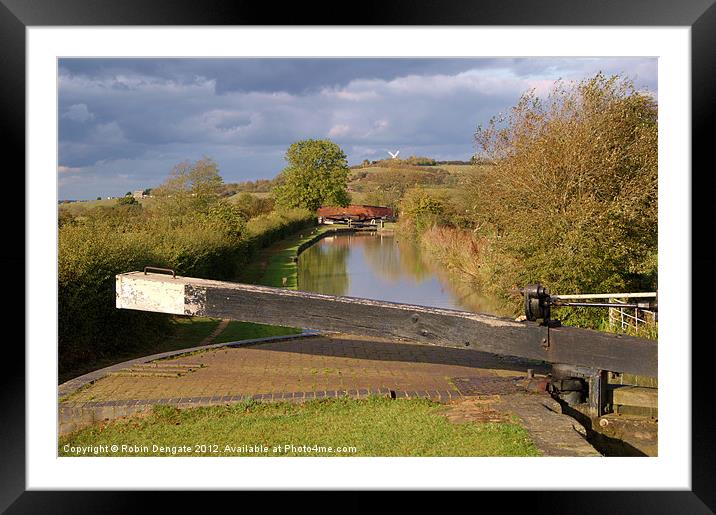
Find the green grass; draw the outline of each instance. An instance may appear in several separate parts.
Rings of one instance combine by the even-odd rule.
[[[442,169],[448,171],[449,173],[458,175],[467,174],[483,173],[490,170],[491,166],[487,165],[436,165],[425,167],[431,169]]]
[[[58,445],[59,456],[74,456],[68,446],[106,446],[96,456],[502,456],[538,456],[539,452],[524,429],[514,423],[451,423],[440,412],[446,408],[424,399],[396,400],[374,397],[363,400],[335,399],[308,401],[304,404],[247,402],[228,406],[203,407],[181,410],[168,406],[155,406],[147,417],[116,420],[104,426],[93,426],[61,438]],[[112,444],[136,446],[140,452],[110,452]],[[250,452],[248,445],[267,447],[266,452]],[[326,447],[344,447],[344,452],[329,451]],[[154,449],[152,445],[161,445],[167,448],[164,452]],[[299,446],[324,448],[311,451],[303,450]]]
[[[263,404],[250,402],[231,406],[220,406],[178,410],[172,407],[157,406],[148,417],[121,419],[104,426],[95,425],[60,439],[58,452],[63,456],[75,455],[64,450],[65,446],[89,446],[106,445],[108,450],[115,443],[138,447],[149,446],[147,451],[103,452],[101,456],[157,456],[168,455],[191,456],[426,456],[533,456],[539,454],[523,428],[513,423],[487,424],[453,424],[440,414],[441,405],[425,400],[394,400],[373,398],[366,400],[335,399],[309,402],[302,405],[285,403]],[[300,245],[317,234],[333,228],[322,227],[307,230],[270,247],[246,270],[240,280],[273,286],[282,286],[282,277],[288,277],[286,287],[295,288],[297,267],[293,260]],[[217,328],[220,320],[198,317],[176,317],[174,336],[162,341],[161,346],[137,351],[100,366],[105,366],[144,355],[196,346]],[[218,343],[270,336],[299,333],[299,329],[232,321],[213,342]],[[316,452],[274,447],[286,444],[298,446],[343,447],[355,448],[343,453],[323,449]],[[252,444],[267,445],[268,452],[254,453],[244,447]],[[155,443],[169,448],[163,452],[152,450]],[[181,446],[188,446],[189,450],[175,452]]]
[[[200,317],[188,317],[178,316],[173,319],[174,333],[169,337],[165,339],[167,346],[176,348],[189,347],[197,345],[214,331],[219,324],[221,320],[212,318]]]
[[[243,340],[248,339],[260,338],[274,336],[280,336],[301,333],[301,329],[288,327],[259,324],[245,322],[231,321],[224,331],[223,330],[212,343],[223,343]]]
[[[299,246],[322,232],[331,229],[324,227],[307,228],[288,238],[280,241],[264,250],[243,271],[237,281],[276,287],[297,288],[297,265],[293,258],[297,256]],[[213,342],[220,343],[273,336],[280,336],[301,333],[301,329],[296,328],[232,321]],[[283,277],[287,278],[286,285],[283,284]]]

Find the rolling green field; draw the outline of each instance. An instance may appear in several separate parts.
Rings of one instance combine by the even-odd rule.
[[[247,402],[226,406],[201,407],[181,410],[168,406],[155,406],[149,417],[122,419],[100,426],[93,426],[61,438],[58,445],[59,456],[75,456],[71,448],[104,445],[107,450],[95,456],[535,456],[539,453],[525,430],[516,423],[451,423],[442,413],[446,407],[424,399],[391,399],[373,397],[363,400],[336,399],[314,400],[301,404]],[[120,442],[128,447],[115,453],[109,451],[111,445]]]

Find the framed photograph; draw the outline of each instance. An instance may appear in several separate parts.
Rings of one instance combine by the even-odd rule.
[[[707,277],[708,258],[692,259],[694,236],[706,221],[710,176],[692,177],[692,163],[708,149],[707,124],[713,109],[716,8],[708,2],[547,3],[534,10],[525,2],[394,3],[361,10],[349,25],[320,15],[320,5],[282,10],[215,1],[196,6],[177,2],[111,3],[0,0],[4,142],[26,172],[16,187],[25,190],[26,254],[8,254],[7,266],[25,270],[26,312],[25,352],[13,348],[17,374],[6,378],[2,452],[5,459],[0,506],[12,513],[70,511],[79,494],[98,511],[129,509],[140,490],[540,490],[515,497],[521,505],[568,512],[712,513],[716,498],[710,486],[714,459],[713,418],[708,410],[707,345],[693,344],[697,320],[707,319],[706,302],[694,295],[693,277]],[[492,272],[491,282],[525,300],[525,315],[499,311],[488,294],[478,295],[393,240],[392,225],[399,211],[419,231],[438,226],[456,229],[431,236],[444,254],[452,243],[455,255],[493,231],[494,259],[512,259],[506,248],[553,255],[554,269],[525,268],[519,277],[547,276],[573,294],[581,283],[565,281],[575,261],[559,261],[549,242],[561,238],[555,221],[573,217],[592,240],[572,241],[583,266],[604,274],[593,290],[656,292],[658,278],[658,433],[610,452],[617,439],[603,435],[591,453],[548,451],[561,429],[554,425],[529,432],[542,446],[475,454],[467,437],[462,452],[417,453],[397,435],[391,445],[402,451],[317,457],[298,449],[270,457],[244,445],[296,444],[284,425],[258,431],[285,431],[285,441],[248,437],[234,443],[238,454],[210,453],[215,442],[165,436],[150,453],[128,426],[108,440],[97,432],[67,439],[66,435],[110,414],[130,415],[152,405],[166,405],[152,414],[195,432],[174,407],[255,400],[263,395],[298,398],[264,372],[246,378],[266,385],[261,392],[225,392],[221,372],[213,379],[202,369],[228,365],[195,358],[212,345],[277,338],[275,359],[285,364],[279,343],[302,334],[268,332],[252,322],[287,328],[310,311],[315,328],[349,333],[337,312],[322,326],[325,295],[365,299],[344,305],[369,337],[384,333],[400,337],[395,306],[413,305],[410,330],[436,347],[455,340],[455,324],[476,324],[478,331],[494,330],[492,315],[513,318],[514,354],[532,360],[526,382],[551,391],[563,406],[587,405],[592,423],[616,424],[602,412],[606,397],[594,394],[625,378],[606,374],[608,363],[625,364],[634,377],[657,377],[657,357],[637,329],[656,311],[656,296],[584,299],[535,290]],[[91,298],[96,288],[71,289],[74,305],[58,303],[58,295],[67,295],[57,254],[61,225],[93,228],[71,233],[78,255],[99,239],[127,254],[126,266],[143,273],[117,279],[117,307],[176,314],[195,346],[152,347],[151,359],[99,360],[121,344],[116,327],[132,322],[126,337],[141,339],[167,322],[153,313],[113,320]],[[221,260],[216,235],[242,231],[267,240],[274,233],[300,232],[299,252],[309,248],[294,272],[277,271],[265,291],[249,287],[240,291],[172,275],[231,281],[238,276]],[[581,196],[553,220],[533,207],[536,219],[518,218],[514,206],[560,203],[526,183],[545,184],[562,180],[549,152],[565,152],[562,139],[593,145],[590,134],[612,138],[595,159],[574,150],[584,181],[606,181],[609,170],[625,167],[639,172],[614,178],[619,206]],[[362,377],[401,374],[403,361],[421,361],[425,388],[402,377],[379,396],[439,398],[485,386],[460,376],[457,356],[476,354],[465,337],[450,353],[374,347],[381,356],[413,352],[418,356],[385,358],[377,369],[361,368]],[[319,382],[326,397],[371,395],[370,384],[329,378],[330,356],[323,347],[320,364],[307,352],[294,354],[297,382]],[[589,304],[614,311],[623,334],[588,345],[567,310],[572,305],[588,319]],[[539,364],[560,363],[549,352],[580,356],[589,345],[603,346],[560,379],[561,393]],[[166,224],[162,249],[151,239],[111,238],[108,227],[130,224]],[[320,150],[330,169],[319,189],[302,191],[301,163]],[[245,319],[249,326],[228,325],[234,310],[272,297],[295,310],[266,308]],[[529,158],[514,157],[524,132],[541,121],[546,128]],[[208,387],[172,390],[172,377],[206,374]],[[634,269],[630,282],[597,268],[611,251],[613,266]],[[146,276],[163,292],[160,301],[135,300]],[[191,266],[176,256],[192,245],[214,256]],[[366,343],[347,339],[340,360],[361,359]],[[179,232],[172,225],[190,205],[203,212]],[[96,366],[82,369],[89,356],[115,378],[96,388]],[[531,351],[533,330],[517,330],[538,319],[545,338]],[[639,303],[634,332],[629,318],[616,302]],[[488,388],[504,388],[518,377],[505,373],[494,377]],[[499,161],[503,179],[477,176]],[[656,396],[637,407],[655,420]],[[496,427],[503,421],[490,407],[479,415]],[[89,273],[87,283],[113,283],[115,277]],[[491,314],[457,322],[457,310]],[[613,230],[627,250],[604,246]],[[554,331],[547,302],[565,323]],[[296,282],[316,296],[291,297]],[[71,206],[74,199],[93,203],[94,210]],[[499,369],[520,371],[528,367],[501,362]],[[271,218],[275,205],[286,213],[279,223]],[[588,125],[615,121],[609,132]],[[151,220],[135,214],[153,204]],[[611,118],[599,117],[606,108],[621,109]],[[332,272],[329,282],[314,273],[318,269]],[[259,361],[250,365],[267,371],[273,364]],[[312,221],[302,230],[301,208]],[[336,227],[353,230],[351,243]],[[334,181],[350,177],[347,190]],[[566,181],[563,188],[589,188]]]

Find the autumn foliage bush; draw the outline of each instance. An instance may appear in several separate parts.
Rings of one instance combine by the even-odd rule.
[[[447,223],[449,207],[447,202],[444,196],[423,188],[418,187],[407,190],[400,202],[400,208],[399,213],[404,226],[409,224],[414,227],[419,233],[433,226]]]
[[[480,249],[460,258],[474,263],[462,267],[471,270],[479,288],[505,298],[514,287],[534,282],[546,283],[554,294],[653,291],[657,285],[657,107],[653,96],[636,90],[632,82],[624,77],[598,75],[577,83],[557,82],[545,100],[528,91],[505,116],[494,118],[475,133],[480,156],[494,163],[489,172],[474,180],[468,190],[470,216],[472,220],[470,238]],[[559,314],[567,323],[593,323],[594,312],[571,310]]]

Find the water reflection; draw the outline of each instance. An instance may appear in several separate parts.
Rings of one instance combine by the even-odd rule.
[[[420,254],[417,245],[408,240],[377,234],[373,238],[358,237],[358,241],[365,241],[363,250],[366,262],[370,264],[376,274],[389,281],[395,282],[403,278],[409,278],[419,283],[429,279],[432,274],[431,269]]]
[[[297,277],[299,288],[306,291],[336,295],[346,295],[349,288],[349,280],[346,263],[350,251],[349,246],[349,241],[343,241],[343,238],[331,237],[326,237],[300,254],[298,262]]]
[[[426,259],[417,245],[406,239],[373,233],[357,233],[324,238],[301,254],[298,261],[298,287],[302,290],[337,295],[342,295],[488,313],[500,314],[497,303],[472,291],[469,285],[459,281]]]

